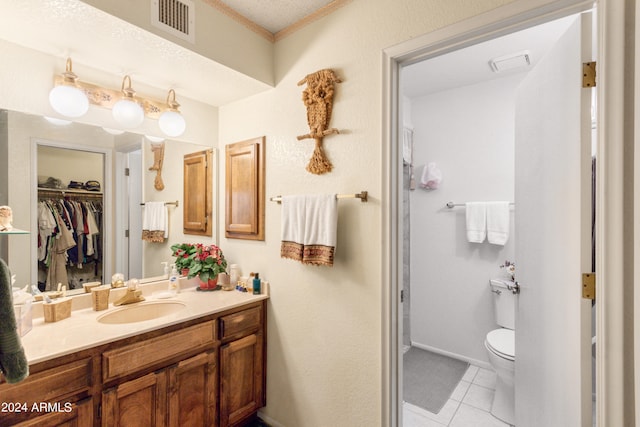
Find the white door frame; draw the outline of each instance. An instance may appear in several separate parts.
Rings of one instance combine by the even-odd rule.
[[[629,339],[629,333],[624,331],[631,321],[624,317],[625,282],[624,268],[624,169],[624,106],[630,102],[624,91],[625,25],[625,4],[618,0],[597,0],[598,10],[598,110],[597,217],[597,261],[598,282],[608,284],[598,289],[597,320],[597,426],[623,425],[633,417],[633,400],[624,389],[629,380],[624,377],[625,360],[625,338]],[[383,162],[382,185],[382,230],[383,234],[382,259],[389,259],[390,263],[382,268],[383,285],[382,294],[382,425],[401,426],[402,410],[400,399],[401,377],[402,313],[399,309],[402,278],[402,206],[400,157],[401,123],[401,107],[399,85],[399,66],[426,59],[590,8],[594,2],[582,0],[516,0],[508,5],[383,50],[383,64],[382,158],[387,160]],[[634,283],[627,277],[627,287]]]

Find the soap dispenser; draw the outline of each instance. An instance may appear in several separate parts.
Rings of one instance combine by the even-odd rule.
[[[169,279],[169,283],[168,290],[173,293],[179,293],[180,289],[178,274],[175,264],[171,264],[171,271]]]
[[[162,262],[159,264],[163,265],[163,276],[165,279],[169,279],[170,276],[168,275],[170,274],[169,263],[165,261],[166,262]]]

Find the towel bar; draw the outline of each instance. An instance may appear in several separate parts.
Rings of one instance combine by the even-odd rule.
[[[336,195],[336,198],[339,199],[353,198],[357,198],[361,199],[361,202],[368,202],[368,191],[361,191],[360,193],[352,194],[340,194]],[[282,202],[282,196],[281,196],[270,197],[270,201],[280,203]]]
[[[451,209],[457,206],[465,206],[465,204],[463,203],[454,203],[450,201],[451,202],[447,202],[445,206],[450,209]],[[516,204],[513,202],[508,203],[511,205],[512,205]]]
[[[178,207],[179,205],[179,201],[174,201],[176,202],[165,202],[165,205],[170,205]],[[143,206],[146,204],[144,203],[140,203],[141,206]]]

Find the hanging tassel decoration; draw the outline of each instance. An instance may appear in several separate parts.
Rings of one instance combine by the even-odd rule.
[[[306,168],[308,172],[318,175],[320,175],[331,171],[333,166],[326,156],[322,146],[323,138],[328,135],[333,134],[338,134],[340,130],[333,128],[329,128],[329,123],[331,118],[334,90],[334,83],[340,83],[341,81],[331,69],[324,69],[308,75],[298,83],[298,87],[306,83],[308,87],[303,91],[302,98],[303,102],[307,109],[307,119],[310,130],[308,134],[302,135],[297,137],[298,140],[309,139],[315,139],[315,146],[313,154]]]

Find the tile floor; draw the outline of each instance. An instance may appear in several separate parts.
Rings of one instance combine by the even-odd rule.
[[[490,410],[495,387],[495,372],[475,366],[470,365],[467,371],[447,402],[437,415],[405,402],[403,406],[403,427],[509,427],[509,425],[491,415]]]

